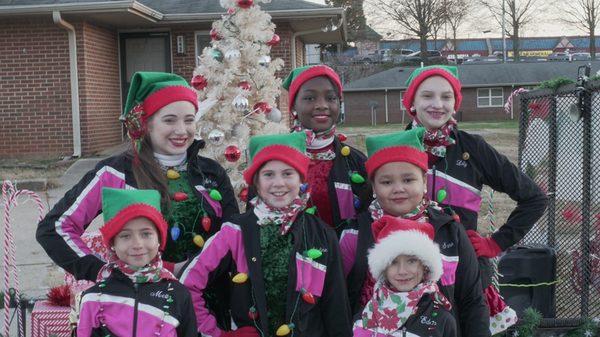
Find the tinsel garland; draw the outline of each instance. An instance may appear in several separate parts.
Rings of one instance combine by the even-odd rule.
[[[262,262],[262,270],[264,279],[267,304],[269,324],[269,331],[275,332],[280,325],[286,323],[287,284],[288,280],[290,255],[293,249],[292,238],[291,234],[281,235],[279,226],[275,225],[260,226],[260,239]]]

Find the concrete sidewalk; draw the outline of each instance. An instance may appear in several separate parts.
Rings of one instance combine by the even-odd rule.
[[[35,202],[21,198],[18,205],[12,209],[11,220],[15,240],[16,260],[20,282],[21,295],[27,298],[43,298],[51,287],[64,284],[64,271],[53,263],[35,239],[35,234],[37,226],[38,211]],[[61,186],[48,190],[36,192],[41,198],[46,208],[44,216],[63,196],[69,190],[90,170],[104,157],[100,158],[87,158],[77,160],[65,173],[59,181]],[[98,228],[103,222],[100,215],[92,224],[90,229]],[[11,336],[17,336],[16,317],[11,327]],[[27,315],[27,335],[30,336],[30,315]],[[4,213],[4,205],[0,204],[0,212]]]

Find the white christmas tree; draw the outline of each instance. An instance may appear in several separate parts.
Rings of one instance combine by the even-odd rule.
[[[221,0],[220,5],[228,11],[220,20],[213,23],[211,33],[211,46],[204,49],[199,61],[200,66],[195,69],[192,84],[198,91],[200,103],[197,126],[198,130],[197,136],[205,140],[207,145],[200,154],[219,161],[227,171],[237,195],[243,204],[247,191],[242,174],[247,165],[247,150],[249,137],[256,134],[289,132],[287,127],[281,123],[282,113],[276,106],[276,98],[280,95],[281,79],[275,78],[275,72],[283,68],[283,59],[270,60],[271,47],[277,45],[280,39],[274,32],[275,26],[271,21],[271,16],[260,8],[258,3],[269,3],[271,0]]]

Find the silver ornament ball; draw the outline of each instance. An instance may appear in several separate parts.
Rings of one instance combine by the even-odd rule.
[[[223,143],[225,136],[224,132],[218,129],[213,129],[208,135],[208,140],[211,144],[215,145],[219,145]]]

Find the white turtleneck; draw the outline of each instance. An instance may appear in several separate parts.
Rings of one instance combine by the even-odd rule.
[[[185,152],[181,154],[169,155],[160,154],[155,152],[154,151],[154,156],[163,167],[176,167],[181,165],[185,163],[187,156]]]

